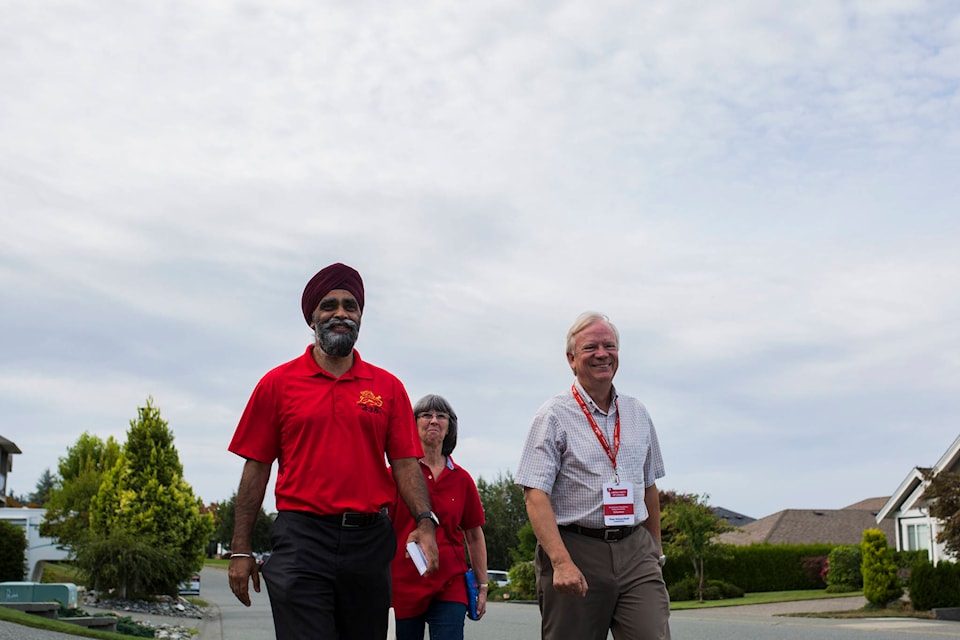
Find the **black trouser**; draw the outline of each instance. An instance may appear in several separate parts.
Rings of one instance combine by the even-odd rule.
[[[328,518],[299,512],[281,511],[272,527],[272,554],[262,568],[271,603],[277,640],[373,640],[386,638],[391,597],[390,563],[396,550],[395,536],[389,518],[383,517],[368,526],[344,527]]]

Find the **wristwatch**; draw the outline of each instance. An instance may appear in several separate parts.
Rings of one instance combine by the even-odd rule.
[[[431,510],[419,514],[416,518],[416,524],[419,525],[420,521],[424,519],[430,519],[438,529],[440,526],[440,522],[436,514]]]
[[[667,558],[665,555],[660,555],[659,558],[659,563],[662,568],[665,565]]]

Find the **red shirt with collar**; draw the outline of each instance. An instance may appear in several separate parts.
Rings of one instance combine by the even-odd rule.
[[[242,457],[270,464],[277,459],[276,504],[278,510],[307,511],[323,515],[338,514],[346,511],[372,513],[393,501],[396,491],[391,472],[384,459],[384,453],[390,459],[421,457],[423,453],[409,398],[401,382],[390,373],[363,361],[355,349],[351,369],[337,380],[318,366],[312,355],[312,344],[303,355],[268,372],[255,388],[229,446],[230,451]]]
[[[437,531],[437,542],[439,553],[439,570],[421,577],[405,550],[407,537],[416,527],[413,517],[404,503],[391,505],[391,515],[397,539],[397,551],[391,566],[393,585],[393,605],[397,619],[413,617],[425,613],[433,600],[467,603],[464,573],[468,569],[464,548],[464,531],[485,524],[485,516],[476,486],[471,476],[448,456],[446,466],[438,479],[434,478],[429,466],[421,462],[421,468],[427,481],[432,506],[440,521],[440,527]]]

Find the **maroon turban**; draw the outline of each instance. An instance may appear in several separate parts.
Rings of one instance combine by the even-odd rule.
[[[313,276],[306,286],[302,296],[302,309],[304,317],[308,325],[312,325],[312,316],[318,304],[329,292],[339,288],[349,291],[355,298],[362,313],[364,305],[364,288],[361,276],[355,269],[341,263],[336,263],[326,267]]]

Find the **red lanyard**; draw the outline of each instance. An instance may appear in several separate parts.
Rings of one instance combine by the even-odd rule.
[[[617,402],[615,399],[616,417],[613,440],[614,440],[614,446],[612,451],[603,433],[598,426],[586,404],[576,388],[573,384],[571,388],[574,397],[588,420],[595,434],[613,465],[616,477],[618,476],[616,459],[620,444],[620,416]]]

